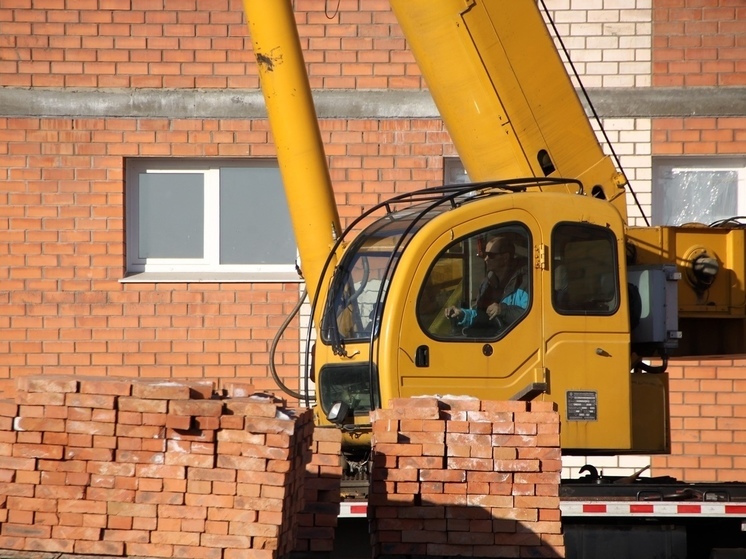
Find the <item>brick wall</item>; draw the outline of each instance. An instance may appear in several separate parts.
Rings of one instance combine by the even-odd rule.
[[[218,283],[120,284],[125,272],[123,159],[129,156],[273,156],[266,121],[113,119],[48,119],[0,118],[0,221],[5,234],[0,240],[0,375],[6,390],[13,390],[12,378],[37,373],[228,379],[242,378],[263,390],[276,389],[267,369],[269,344],[281,323],[298,300],[296,284]],[[360,209],[398,191],[438,183],[442,178],[442,155],[453,152],[441,124],[435,121],[328,121],[321,123],[343,222],[360,214]],[[298,389],[299,344],[297,323],[293,323],[278,347],[280,372],[291,388]]]
[[[71,3],[64,0],[46,0],[41,3],[30,0],[7,0],[0,5],[0,20],[3,32],[0,41],[0,85],[22,87],[113,88],[258,88],[258,79],[241,0],[104,0],[82,0]],[[307,58],[312,87],[362,89],[379,88],[418,88],[423,85],[418,70],[385,0],[366,0],[359,9],[357,0],[342,0],[337,6],[310,0],[298,0],[295,5],[299,30]]]
[[[745,424],[746,397],[743,391],[743,380],[746,376],[743,359],[724,359],[711,361],[675,360],[669,366],[671,385],[671,425],[672,455],[652,457],[652,474],[669,475],[689,481],[746,481],[746,465],[741,458],[745,449],[742,434]],[[743,22],[746,16],[743,6],[726,0],[676,0],[653,3],[653,68],[652,85],[660,87],[693,87],[742,85],[746,82],[745,63],[746,27]],[[746,120],[742,117],[721,117],[693,116],[689,118],[657,118],[652,120],[652,154],[663,156],[743,156],[746,152]]]
[[[672,452],[670,456],[653,457],[652,464],[655,475],[670,475],[686,481],[746,481],[746,359],[714,359],[701,361],[687,360],[673,360],[669,366],[671,389],[671,430]]]
[[[677,118],[657,119],[653,120],[653,155],[711,155],[742,156],[746,151],[746,117],[721,118],[699,117],[685,119]]]
[[[743,40],[746,33],[746,8],[741,3],[724,0],[678,0],[654,3],[653,85],[662,87],[681,86],[733,86],[746,84],[746,45]]]

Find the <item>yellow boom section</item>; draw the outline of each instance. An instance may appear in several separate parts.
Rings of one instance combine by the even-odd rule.
[[[277,148],[277,156],[309,296],[313,298],[321,278],[323,265],[333,245],[335,236],[340,230],[340,223],[298,35],[290,0],[243,0],[271,128]]]
[[[453,141],[471,179],[477,181],[534,176],[551,176],[579,179],[584,183],[585,194],[610,199],[626,221],[625,178],[618,172],[610,158],[604,155],[537,6],[535,0],[389,0]]]

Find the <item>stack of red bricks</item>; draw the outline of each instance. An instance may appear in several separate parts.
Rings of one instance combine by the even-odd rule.
[[[342,468],[341,455],[341,431],[336,428],[322,428],[316,427],[313,434],[312,457],[306,467],[305,490],[305,507],[297,518],[297,532],[295,549],[301,556],[308,557],[318,556],[327,557],[334,547],[335,531],[340,510]]]
[[[559,418],[555,405],[549,402],[482,401],[472,398],[426,398],[392,399],[389,408],[372,413],[374,462],[369,509],[374,557],[428,556],[501,557],[564,557],[564,543],[561,528],[559,493],[561,465]]]
[[[295,518],[303,504],[313,425],[311,412],[287,410],[282,401],[267,394],[236,398],[218,398],[211,382],[152,381],[128,379],[37,376],[19,379],[16,400],[0,402],[0,549],[64,553],[208,559],[273,559],[291,554],[295,544]]]

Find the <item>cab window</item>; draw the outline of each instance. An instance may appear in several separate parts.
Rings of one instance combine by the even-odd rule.
[[[606,228],[590,225],[573,223],[571,224],[558,224],[553,230],[551,242],[552,266],[552,302],[555,310],[561,314],[574,315],[606,315],[615,313],[619,305],[619,289],[616,244],[614,234]]]
[[[510,224],[482,231],[451,243],[433,262],[419,295],[417,306],[417,315],[420,326],[430,336],[437,339],[495,339],[503,335],[522,319],[530,307],[532,294],[529,261],[530,234],[524,225]]]

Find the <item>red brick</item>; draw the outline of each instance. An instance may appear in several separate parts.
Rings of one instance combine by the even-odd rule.
[[[223,415],[220,419],[220,425],[221,429],[226,430],[243,430],[245,425],[243,416],[237,416]]]
[[[403,407],[399,404],[391,409],[384,409],[376,410],[376,413],[374,421],[378,421],[388,419],[396,420],[405,418],[410,419],[420,419],[431,420],[440,418],[440,413],[435,400],[426,398],[420,399],[412,399],[413,401],[418,400],[423,400],[410,408]],[[394,403],[396,400],[392,400]]]
[[[181,479],[186,479],[186,468],[182,466],[167,465],[159,464],[142,464],[136,466],[136,476],[144,478],[158,478]]]
[[[77,554],[88,555],[125,556],[125,548],[123,542],[102,541],[75,541],[74,544],[73,552]]]
[[[66,429],[68,433],[84,434],[91,435],[100,435],[107,436],[114,435],[115,427],[114,423],[108,423],[88,421],[73,421],[68,419],[66,423]]]
[[[179,452],[165,452],[165,464],[171,466],[181,466],[203,468],[207,468],[213,466],[215,462],[215,457],[212,455],[206,455],[186,454]]]
[[[65,406],[77,407],[100,408],[109,410],[113,410],[115,405],[115,397],[112,395],[86,394],[66,394]]]
[[[33,495],[37,498],[46,499],[59,499],[64,500],[85,499],[85,490],[82,486],[70,487],[55,485],[38,485]]]
[[[166,424],[168,428],[180,430],[187,430],[191,428],[192,422],[192,418],[188,416],[167,415]]]
[[[137,378],[132,387],[132,396],[135,398],[151,400],[168,400],[172,399],[187,400],[190,396],[190,388],[186,384],[170,381],[148,381]]]
[[[145,425],[116,425],[116,428],[114,432],[115,436],[124,438],[157,439],[165,439],[165,432],[163,428],[159,426]]]
[[[119,450],[115,450],[115,461],[119,463],[132,463],[155,464],[163,464],[165,459],[164,453],[160,452],[139,451]]]
[[[1,535],[0,538],[0,549],[7,549],[19,551],[25,548],[26,541],[26,537],[18,537]]]
[[[76,500],[72,500],[60,499],[57,506],[60,513],[75,513],[97,515],[102,515],[106,514],[107,508],[107,503],[104,501]]]
[[[72,540],[97,541],[101,538],[101,529],[92,527],[62,526],[54,526],[52,529],[52,538]]]
[[[236,472],[232,469],[210,468],[189,468],[188,473],[188,479],[218,481],[233,482],[236,478]]]
[[[112,476],[135,476],[135,464],[121,464],[114,462],[88,462],[85,466],[86,471],[91,474],[96,474]]]
[[[322,441],[334,443],[341,443],[341,434],[340,430],[335,428],[330,428],[318,427],[314,429],[313,436],[313,441]]]
[[[524,412],[528,411],[530,403],[523,401],[508,400],[494,401],[488,401],[484,400],[481,404],[482,411],[493,413],[510,412],[508,413]]]
[[[223,402],[215,400],[171,400],[168,404],[168,413],[178,416],[193,416],[218,417],[222,414],[223,408]]]
[[[265,402],[253,400],[250,398],[233,399],[225,400],[225,409],[232,414],[260,418],[275,418],[277,413],[278,404],[271,401]]]
[[[296,427],[295,422],[291,420],[267,418],[263,418],[247,417],[245,421],[245,429],[251,433],[260,433],[273,434],[282,433],[293,434]]]
[[[146,543],[132,542],[128,542],[126,547],[128,555],[134,556],[159,557],[169,558],[173,556],[173,546],[168,544],[161,544],[159,545]]]
[[[40,393],[18,392],[15,399],[17,404],[22,405],[54,406],[60,406],[64,405],[65,397],[65,393]]]
[[[168,518],[193,519],[206,519],[207,510],[206,507],[198,506],[188,506],[184,505],[180,506],[160,505],[158,508],[158,513],[159,517]]]
[[[64,419],[53,419],[41,417],[18,417],[15,419],[14,426],[15,430],[22,431],[39,431],[64,432],[66,425]]]
[[[73,542],[64,540],[54,539],[39,539],[30,537],[26,539],[25,549],[29,551],[51,552],[60,553],[70,553],[74,550]]]
[[[30,526],[26,524],[12,524],[5,522],[2,528],[3,532],[3,536],[18,538],[49,538],[52,534],[52,526]]]
[[[117,396],[127,396],[131,395],[132,385],[132,380],[109,378],[82,378],[80,381],[80,386],[79,393],[84,394],[108,395]]]
[[[194,419],[194,428],[201,430],[216,430],[220,428],[220,421],[218,417],[214,417],[196,416]]]
[[[103,540],[107,542],[122,542],[127,544],[127,549],[130,549],[130,545],[134,543],[148,543],[150,539],[150,530],[137,530],[129,528],[120,528],[118,518],[112,529],[105,530],[103,536]],[[131,517],[126,520],[131,520]]]
[[[129,503],[134,502],[135,492],[130,490],[116,489],[106,489],[90,487],[87,492],[87,500],[94,501],[105,501],[110,503]]]
[[[18,415],[18,405],[11,400],[7,399],[0,399],[0,417],[8,417],[13,418]]]
[[[142,414],[142,424],[152,426],[159,426],[163,427],[166,426],[167,420],[167,414],[157,413],[150,413],[146,412]]]
[[[107,514],[110,516],[139,517],[148,518],[157,518],[157,505],[151,504],[135,503],[131,501],[125,502],[111,501],[107,503]]]
[[[17,388],[19,392],[40,393],[64,393],[77,392],[78,388],[78,382],[75,378],[62,376],[50,375],[34,376],[20,377],[17,381]]]
[[[94,448],[84,448],[66,447],[64,454],[64,458],[70,460],[99,461],[112,461],[114,458],[114,452],[112,449]]]
[[[118,409],[121,411],[137,412],[156,413],[167,413],[168,401],[160,399],[150,399],[138,397],[120,397],[117,401]]]
[[[206,548],[190,546],[173,545],[173,557],[177,559],[222,559],[223,555],[221,548]]]

